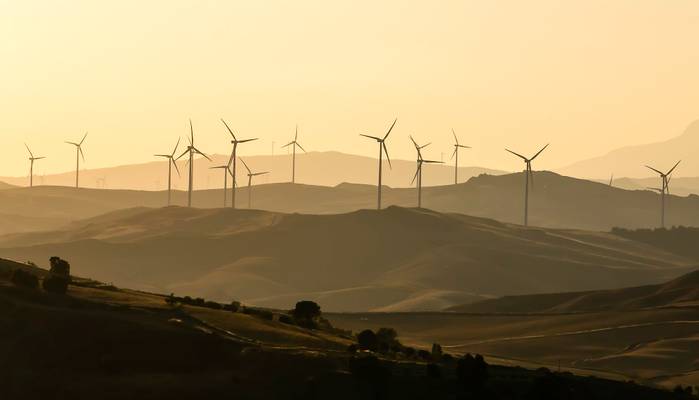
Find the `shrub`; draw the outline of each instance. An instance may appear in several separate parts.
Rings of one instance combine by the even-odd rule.
[[[204,305],[204,306],[208,308],[215,309],[219,310],[223,308],[221,304],[217,302],[211,301],[206,301]]]
[[[430,361],[432,360],[432,356],[431,353],[423,349],[417,351],[417,357],[422,360],[426,361]]]
[[[59,257],[54,256],[50,258],[50,274],[60,275],[66,277],[70,277],[70,265],[67,261],[62,259]]]
[[[397,339],[398,334],[395,329],[382,327],[377,330],[376,334],[378,342],[378,351],[385,353],[391,351],[398,351],[403,347]]]
[[[286,324],[293,325],[294,323],[294,321],[292,317],[286,314],[281,314],[279,317],[279,322]]]
[[[237,312],[239,311],[241,307],[241,303],[238,301],[233,301],[225,308],[228,310],[232,312]]]
[[[371,329],[366,329],[358,334],[357,337],[358,345],[361,350],[377,351],[378,347],[378,339],[375,333]]]
[[[437,361],[441,360],[443,354],[441,345],[437,343],[433,343],[431,351],[431,355],[433,359]]]
[[[30,272],[19,269],[15,269],[12,273],[11,278],[11,282],[16,285],[24,287],[34,289],[38,288],[39,282],[37,276],[36,276]]]
[[[51,293],[66,294],[69,282],[69,278],[61,275],[52,274],[44,278],[42,285],[44,290]]]
[[[171,293],[165,300],[166,304],[173,306],[177,303],[177,300],[173,293]]]

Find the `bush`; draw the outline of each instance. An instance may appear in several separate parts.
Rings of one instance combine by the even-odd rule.
[[[239,311],[241,307],[241,303],[238,301],[232,301],[232,302],[224,308],[227,310],[233,312],[237,312]]]
[[[44,290],[51,293],[66,294],[69,282],[69,278],[61,275],[52,274],[45,278],[44,279],[42,285]]]
[[[433,343],[431,353],[432,359],[437,361],[441,360],[443,354],[441,345],[437,343]]]
[[[38,278],[33,274],[27,271],[20,269],[15,269],[12,273],[11,278],[11,282],[16,285],[24,287],[34,289],[38,288],[39,284]]]
[[[286,314],[281,314],[279,317],[279,322],[286,324],[293,325],[294,323],[294,321],[292,317]]]
[[[403,347],[397,339],[398,334],[395,329],[382,327],[377,330],[376,334],[378,342],[378,351],[384,353],[391,351],[398,351]]]
[[[50,258],[50,273],[53,274],[63,276],[69,278],[70,276],[70,265],[67,261],[62,259],[59,257],[54,256]]]
[[[417,357],[422,360],[427,361],[432,361],[432,357],[431,353],[423,349],[417,351]]]
[[[376,352],[378,349],[378,339],[375,333],[371,329],[366,329],[358,334],[357,337],[358,345],[361,350],[367,350]]]
[[[217,302],[211,301],[206,301],[204,305],[205,307],[213,309],[219,310],[223,308],[221,304]]]

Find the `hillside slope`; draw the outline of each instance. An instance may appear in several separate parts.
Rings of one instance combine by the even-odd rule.
[[[63,231],[8,236],[0,240],[0,253],[3,257],[39,262],[57,254],[71,261],[78,274],[103,281],[150,291],[184,293],[225,301],[235,298],[252,304],[285,308],[292,299],[306,298],[319,301],[326,309],[337,311],[398,310],[433,310],[492,296],[614,288],[660,282],[680,275],[695,267],[696,262],[647,245],[610,234],[579,231],[524,228],[491,220],[419,209],[390,208],[380,211],[366,210],[334,215],[306,215],[223,209],[192,209],[172,207],[160,209],[140,209],[124,210],[77,223]]]
[[[660,196],[652,191],[629,191],[594,182],[561,176],[550,172],[535,172],[536,182],[530,197],[530,223],[536,226],[609,231],[613,227],[640,228],[655,227],[659,224]],[[4,216],[0,216],[0,234],[22,231],[55,229],[74,221],[125,208],[138,207],[161,207],[168,201],[166,192],[83,189],[44,186],[40,187],[2,190],[0,196]],[[494,219],[504,222],[521,223],[523,211],[523,175],[519,173],[499,176],[481,175],[459,185],[424,187],[423,192],[423,207],[442,212],[453,212]],[[333,187],[287,184],[255,185],[252,190],[252,208],[285,213],[295,212],[319,214],[341,213],[376,208],[376,186],[344,184]],[[668,200],[666,217],[669,225],[699,226],[699,196],[680,197],[671,195]],[[383,204],[410,207],[417,206],[416,189],[383,187]],[[193,195],[193,206],[203,208],[222,207],[223,195],[221,190],[196,191]],[[237,194],[237,207],[248,208],[248,188],[239,188]],[[173,205],[186,205],[186,193],[177,191],[173,193]],[[430,171],[425,169],[425,181],[430,181]]]

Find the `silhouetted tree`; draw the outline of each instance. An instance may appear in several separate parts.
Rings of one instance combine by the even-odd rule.
[[[317,328],[317,320],[321,315],[321,310],[320,306],[316,303],[312,301],[304,300],[296,303],[295,308],[291,312],[298,325],[309,328]]]
[[[433,343],[431,352],[432,358],[433,360],[437,361],[441,360],[442,356],[442,346],[437,343]]]
[[[53,274],[63,276],[69,278],[70,276],[70,264],[66,261],[56,256],[52,256],[54,257],[50,257],[50,273]]]
[[[384,353],[391,351],[397,352],[403,347],[397,339],[398,334],[395,329],[391,328],[382,327],[376,331],[376,335],[378,343],[378,351]]]
[[[11,278],[11,282],[18,286],[34,289],[38,288],[39,282],[37,276],[27,271],[20,269],[15,269],[12,273]]]
[[[471,354],[467,354],[457,362],[457,368],[456,372],[457,378],[463,382],[467,390],[473,392],[480,392],[483,388],[488,378],[488,366],[481,355],[477,355],[474,358]]]
[[[378,351],[378,339],[375,333],[371,329],[367,329],[357,334],[357,339],[360,350]]]

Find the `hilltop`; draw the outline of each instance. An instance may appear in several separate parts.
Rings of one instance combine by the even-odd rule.
[[[122,286],[167,293],[186,293],[222,301],[236,298],[255,305],[281,307],[298,298],[317,300],[330,311],[381,311],[437,310],[493,296],[616,288],[661,282],[696,268],[697,261],[670,253],[648,244],[605,233],[523,227],[465,215],[440,213],[428,210],[393,207],[380,211],[364,210],[343,214],[321,215],[287,214],[253,210],[168,208],[144,208],[119,211],[72,224],[66,230],[5,236],[0,241],[0,255],[15,259],[40,261],[58,253],[71,260],[77,274]]]

